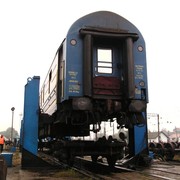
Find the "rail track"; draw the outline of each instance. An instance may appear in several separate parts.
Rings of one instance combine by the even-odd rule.
[[[65,168],[71,168],[75,171],[82,174],[86,177],[91,179],[98,180],[104,179],[105,180],[115,179],[126,180],[138,179],[139,180],[161,180],[159,179],[166,180],[180,180],[180,162],[176,161],[166,162],[154,160],[151,165],[152,166],[144,168],[140,167],[133,169],[127,168],[117,164],[114,168],[110,168],[107,163],[103,162],[94,163],[87,156],[86,158],[82,157],[78,157],[75,159],[73,167],[69,167],[67,164],[60,162],[55,158],[51,156],[44,154],[43,155],[43,156],[49,159],[55,164]]]
[[[109,168],[108,164],[100,162],[96,163],[94,163],[89,160],[82,158],[78,158],[78,170],[80,167],[81,171],[91,172],[91,177],[95,177],[92,179],[105,179],[103,180],[116,179],[125,180],[125,179],[129,180],[133,179],[144,180],[158,180],[162,179],[167,180],[180,180],[180,162],[174,161],[169,162],[155,161],[151,163],[153,164],[149,167],[144,168],[140,167],[136,169],[131,169],[121,166],[116,165],[113,169]]]
[[[144,174],[145,173],[158,177],[159,179],[174,180],[180,180],[180,162],[175,161],[171,161],[169,162],[159,162],[153,163],[149,169],[144,170]]]

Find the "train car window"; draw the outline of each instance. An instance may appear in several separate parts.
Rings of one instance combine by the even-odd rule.
[[[97,59],[98,73],[104,73],[111,74],[112,72],[112,49],[102,49],[98,48],[97,51]]]
[[[49,74],[49,80],[48,93],[50,93],[50,87],[52,76],[52,69]]]
[[[42,95],[42,103],[44,103],[44,99],[45,89],[45,85],[43,86]]]
[[[40,100],[40,106],[42,106],[42,93],[43,93],[41,89]]]

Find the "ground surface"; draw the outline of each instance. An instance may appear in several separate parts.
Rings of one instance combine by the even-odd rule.
[[[79,174],[72,170],[57,169],[56,167],[55,169],[49,168],[36,168],[22,169],[21,166],[21,155],[18,151],[14,153],[13,152],[12,167],[8,167],[7,172],[7,180],[37,180],[35,179],[42,180],[57,180],[55,179],[62,180],[75,180],[80,179],[84,180],[88,178],[83,177],[83,175]]]
[[[58,180],[80,180],[78,179],[85,180],[91,180],[91,179],[86,177],[83,175],[76,172],[72,170],[61,169],[43,168],[34,168],[22,169],[21,166],[21,153],[18,152],[18,151],[13,153],[12,167],[8,167],[7,172],[7,179],[5,180]],[[149,177],[145,175],[143,175],[137,172],[133,172],[131,173],[128,172],[124,173],[119,173],[121,174],[113,173],[112,172],[111,177],[107,178],[104,178],[109,180],[111,179],[130,180],[132,179],[137,180],[135,179],[142,180],[155,180],[160,178],[153,177]],[[171,172],[172,171],[180,172],[180,166],[176,166],[177,170],[176,168],[175,170],[175,166],[170,166],[172,167],[167,166]],[[179,180],[180,178],[180,176],[174,175],[174,177],[171,176],[171,179]],[[152,171],[150,168],[148,171]]]

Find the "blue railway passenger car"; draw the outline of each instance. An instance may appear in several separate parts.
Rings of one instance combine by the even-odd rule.
[[[40,98],[40,107],[41,111],[39,121],[39,138],[50,137],[62,140],[64,137],[81,136],[88,136],[92,130],[96,134],[101,128],[101,122],[116,121],[119,128],[127,127],[129,134],[128,153],[130,157],[134,156],[143,152],[148,155],[147,134],[147,127],[146,108],[148,101],[148,91],[145,42],[141,33],[132,23],[119,15],[112,12],[104,11],[98,11],[82,17],[73,23],[57,51],[41,89]],[[121,145],[119,149],[121,152],[125,145]],[[92,152],[93,159],[96,159]]]

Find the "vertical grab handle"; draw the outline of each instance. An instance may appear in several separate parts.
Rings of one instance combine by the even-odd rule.
[[[126,55],[127,59],[127,81],[128,97],[129,99],[133,99],[135,95],[135,91],[134,78],[134,65],[133,50],[133,42],[132,38],[128,37],[126,40],[126,47],[127,51]]]
[[[83,69],[83,79],[84,95],[87,96],[91,96],[92,94],[92,39],[91,35],[87,34],[86,36],[85,34],[84,41],[84,52]]]

